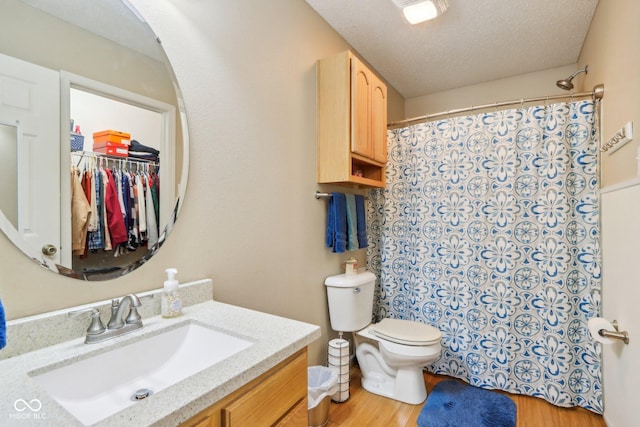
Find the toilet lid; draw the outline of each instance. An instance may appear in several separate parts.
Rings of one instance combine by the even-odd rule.
[[[418,322],[406,320],[389,318],[385,318],[380,322],[374,325],[370,329],[375,335],[386,340],[400,344],[411,345],[431,345],[439,342],[441,338],[441,333],[437,328]]]

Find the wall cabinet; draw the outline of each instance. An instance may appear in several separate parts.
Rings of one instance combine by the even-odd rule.
[[[180,427],[221,427],[271,425],[276,425],[298,406],[302,404],[306,407],[307,391],[307,349],[304,348],[262,375],[183,423]]]
[[[387,156],[387,88],[383,81],[349,50],[338,55],[320,60],[317,65],[318,94],[318,183],[357,184],[366,187],[385,187],[385,168]]]

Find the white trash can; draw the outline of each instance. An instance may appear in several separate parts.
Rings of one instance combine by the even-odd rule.
[[[322,366],[312,366],[308,368],[308,427],[324,427],[328,422],[328,415],[332,395],[337,392],[338,374],[335,370]]]

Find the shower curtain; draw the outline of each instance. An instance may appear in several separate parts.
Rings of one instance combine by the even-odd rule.
[[[600,312],[601,269],[600,265],[596,106],[589,100],[491,112],[419,124],[388,132],[387,187],[383,190],[371,190],[368,216],[370,227],[369,267],[377,274],[375,320],[387,317],[408,319],[432,325],[442,332],[442,355],[428,370],[460,378],[475,386],[540,397],[559,406],[581,406],[602,413],[601,350],[589,335],[586,321]]]

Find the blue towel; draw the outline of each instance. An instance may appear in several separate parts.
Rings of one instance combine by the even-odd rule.
[[[326,238],[326,246],[332,248],[333,248],[334,244],[334,226],[335,224],[333,202],[333,197],[330,197],[328,203],[327,225]]]
[[[6,321],[4,308],[0,299],[0,349],[4,348],[6,345]]]
[[[350,251],[358,249],[357,223],[356,210],[356,205],[355,196],[352,194],[345,194],[346,202],[347,228],[348,231],[347,238],[347,249]]]
[[[327,238],[326,240],[327,246],[332,248],[332,252],[337,253],[345,252],[347,243],[347,231],[346,208],[346,199],[344,193],[333,192],[329,202],[327,232]]]
[[[357,222],[357,236],[359,248],[366,248],[368,245],[367,236],[366,215],[366,211],[364,203],[364,197],[361,195],[355,195],[356,212]]]

